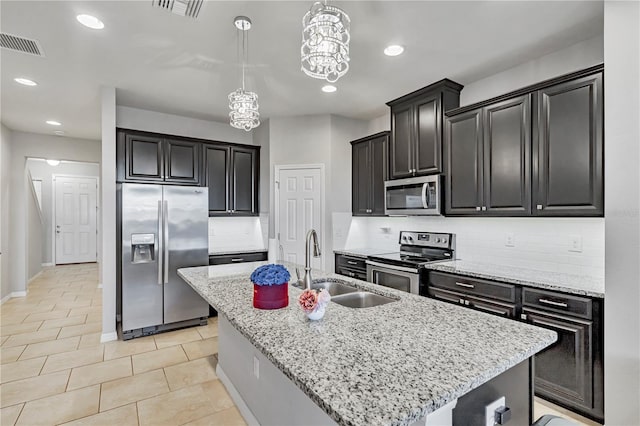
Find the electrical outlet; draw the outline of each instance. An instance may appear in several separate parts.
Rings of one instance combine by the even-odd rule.
[[[582,237],[579,235],[570,235],[569,238],[569,251],[574,252],[582,252]]]
[[[495,411],[502,406],[506,406],[506,397],[501,397],[495,401],[485,406],[485,426],[495,426]]]
[[[389,227],[382,227],[380,228],[383,234],[391,234],[391,228]]]
[[[255,355],[253,358],[253,372],[256,379],[259,379],[259,361],[257,357]]]
[[[505,246],[510,247],[515,247],[515,238],[513,233],[508,233],[506,234],[505,235]]]

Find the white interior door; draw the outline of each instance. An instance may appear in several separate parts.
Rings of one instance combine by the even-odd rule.
[[[97,179],[80,177],[55,177],[55,212],[56,264],[95,262],[97,254]]]
[[[323,257],[326,250],[322,245],[323,239],[322,178],[322,170],[318,167],[310,167],[308,168],[280,168],[276,181],[279,186],[278,197],[278,215],[276,219],[278,225],[277,229],[279,241],[283,252],[283,260],[303,265],[305,261],[305,239],[308,229],[315,229],[318,235]],[[322,257],[313,259],[313,267],[322,269]]]

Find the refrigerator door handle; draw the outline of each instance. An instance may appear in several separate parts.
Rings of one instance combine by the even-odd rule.
[[[162,252],[163,242],[162,236],[163,230],[163,224],[162,201],[158,199],[158,235],[156,245],[157,253],[158,271],[158,275],[157,279],[158,285],[163,285],[163,278],[162,274],[163,268],[163,256]]]
[[[168,200],[164,200],[164,215],[163,219],[164,223],[164,230],[163,234],[164,239],[163,243],[164,253],[164,284],[168,284],[169,280],[169,231],[168,204]]]

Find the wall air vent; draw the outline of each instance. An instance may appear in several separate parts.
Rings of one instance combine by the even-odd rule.
[[[44,57],[43,49],[40,45],[39,41],[25,38],[10,34],[2,32],[0,35],[0,47],[2,48],[29,54],[32,55]]]
[[[197,18],[200,12],[201,8],[203,4],[203,0],[152,0],[153,5],[170,11],[175,14],[186,17]]]

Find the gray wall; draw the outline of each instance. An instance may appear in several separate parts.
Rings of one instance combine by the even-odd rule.
[[[605,108],[605,272],[606,286],[605,309],[605,350],[604,359],[606,424],[611,425],[640,425],[640,335],[640,220],[640,174],[638,166],[640,162],[640,55],[640,2],[628,2],[608,1],[604,4]]]
[[[33,180],[42,180],[42,210],[44,222],[44,228],[42,238],[42,262],[47,264],[53,262],[53,210],[54,186],[52,180],[54,175],[99,177],[100,173],[100,168],[98,163],[77,163],[63,162],[56,166],[51,166],[45,161],[41,159],[27,159],[27,167]]]
[[[10,213],[10,180],[11,176],[10,172],[11,168],[11,131],[0,123],[0,227],[0,250],[2,254],[0,256],[0,299],[3,299],[11,293],[10,278],[10,274],[11,256],[13,252],[10,245],[10,229],[9,225]]]
[[[14,250],[11,254],[10,279],[12,291],[25,291],[27,280],[28,235],[27,210],[28,181],[26,171],[26,159],[30,157],[51,158],[62,160],[93,162],[101,162],[100,141],[79,139],[23,132],[12,131],[11,136],[11,145],[10,212],[9,217],[11,225],[9,246]]]

